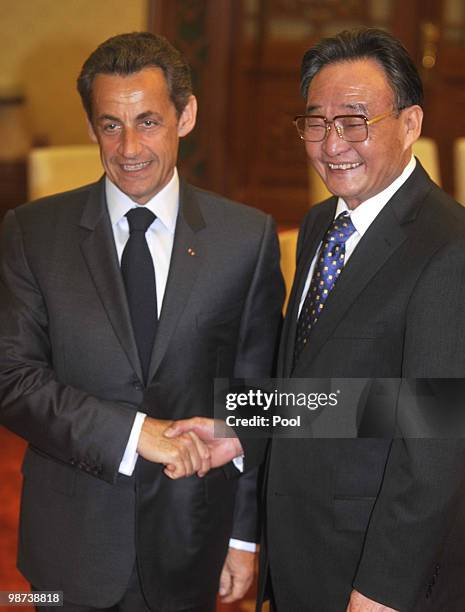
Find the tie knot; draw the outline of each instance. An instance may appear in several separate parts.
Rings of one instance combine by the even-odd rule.
[[[326,237],[327,241],[335,242],[340,243],[345,243],[356,230],[353,224],[347,211],[344,211],[334,220],[327,233]]]
[[[156,215],[148,209],[144,207],[139,207],[129,210],[126,214],[126,216],[129,224],[130,232],[137,231],[141,231],[145,233],[150,226],[156,218]]]

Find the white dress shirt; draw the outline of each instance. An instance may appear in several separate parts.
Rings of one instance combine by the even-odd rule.
[[[173,176],[165,187],[143,206],[149,209],[157,217],[146,231],[146,239],[153,261],[157,263],[154,267],[155,272],[157,299],[157,312],[154,316],[160,315],[169,269],[179,204],[179,178],[175,168]],[[124,248],[129,238],[129,224],[125,215],[130,210],[139,206],[106,177],[105,182],[105,189],[107,205],[119,262],[120,264]],[[138,411],[127,444],[119,469],[120,473],[131,476],[134,470],[138,455],[136,451],[141,429],[146,415]]]
[[[345,266],[361,239],[372,223],[397,190],[403,185],[415,169],[416,161],[413,156],[402,172],[389,186],[379,193],[363,202],[353,210],[350,210],[343,198],[339,197],[335,213],[335,218],[344,211],[347,211],[356,230],[345,243],[345,253],[344,264]],[[299,316],[307,293],[310,286],[311,281],[321,248],[321,242],[312,261],[300,301],[298,315]]]
[[[125,215],[130,210],[139,206],[143,206],[153,212],[156,218],[149,227],[145,236],[154,264],[157,300],[157,312],[154,316],[160,316],[169,270],[179,205],[179,178],[175,167],[172,178],[165,187],[144,205],[138,205],[106,177],[105,182],[106,200],[119,262],[120,263],[125,246],[129,238],[129,225]],[[142,427],[146,414],[137,412],[123,457],[119,467],[119,472],[128,476],[132,475],[138,458],[137,447]],[[256,551],[256,544],[232,539],[229,544],[233,547],[252,552]],[[236,467],[242,471],[242,458],[235,462]]]

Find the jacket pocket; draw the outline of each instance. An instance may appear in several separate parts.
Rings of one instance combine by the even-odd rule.
[[[338,531],[365,532],[367,528],[376,499],[376,497],[334,497],[334,528]]]

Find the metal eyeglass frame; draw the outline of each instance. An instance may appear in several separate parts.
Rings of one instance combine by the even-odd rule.
[[[299,137],[306,142],[322,142],[326,139],[330,132],[332,124],[334,125],[337,135],[346,142],[364,142],[368,137],[368,126],[378,122],[397,112],[394,110],[387,111],[370,119],[369,119],[364,115],[359,114],[355,115],[340,115],[334,116],[332,120],[330,120],[323,116],[319,115],[298,115],[294,118],[293,122],[296,127]],[[347,140],[344,136],[344,131],[341,125],[336,124],[336,121],[342,118],[356,118],[364,120],[366,127],[366,136],[360,140]],[[325,132],[322,138],[315,140],[309,140],[304,137],[298,127],[298,121],[307,118],[322,119],[325,124]]]

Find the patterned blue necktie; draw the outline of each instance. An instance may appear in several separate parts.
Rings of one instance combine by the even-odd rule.
[[[356,230],[346,210],[335,219],[323,238],[322,244],[309,289],[305,298],[298,321],[296,334],[294,356],[294,366],[297,362],[301,353],[308,341],[311,332],[325,306],[326,301],[338,278],[344,265],[345,255],[345,243]]]

